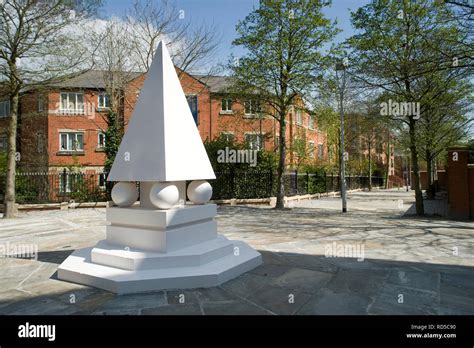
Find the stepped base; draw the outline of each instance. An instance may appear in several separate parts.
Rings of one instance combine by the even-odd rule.
[[[229,241],[224,237],[220,236],[213,242],[201,243],[181,250],[172,254],[165,254],[149,253],[130,250],[130,255],[124,255],[123,249],[115,249],[103,240],[94,248],[87,248],[76,250],[58,267],[58,278],[63,280],[99,288],[112,292],[120,294],[143,292],[168,289],[185,289],[217,286],[258,266],[262,263],[261,255],[245,243],[240,241]],[[201,263],[197,262],[194,266],[187,266],[194,263],[197,257],[202,257]],[[233,246],[231,253],[228,247],[230,242]],[[103,264],[94,263],[98,261]]]
[[[96,264],[127,270],[139,270],[163,268],[191,267],[202,265],[234,253],[234,243],[223,236],[219,235],[217,238],[185,248],[175,251],[165,253],[153,252],[137,249],[118,249],[118,246],[109,244],[107,241],[101,241],[91,250],[91,261]]]

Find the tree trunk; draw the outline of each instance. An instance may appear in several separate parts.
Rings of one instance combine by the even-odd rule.
[[[17,134],[18,112],[19,92],[15,92],[10,98],[10,118],[8,136],[7,168],[5,188],[5,195],[4,199],[5,209],[3,218],[13,218],[16,212],[15,209],[15,185],[16,163],[16,140]]]
[[[277,199],[275,209],[284,209],[284,199],[285,193],[284,180],[283,176],[285,171],[286,144],[286,131],[285,116],[280,115],[279,126],[280,137],[279,148],[279,160],[277,172]]]
[[[414,181],[412,184],[415,190],[416,208],[416,215],[424,215],[424,208],[422,192],[420,182],[419,166],[418,161],[418,156],[416,144],[415,124],[415,120],[411,117],[410,118],[409,127],[410,147],[412,166]]]
[[[369,164],[368,162],[369,168],[369,173],[368,175],[369,179],[368,188],[370,192],[372,189],[372,169],[371,152],[371,140],[369,140],[368,145],[368,158]]]
[[[385,181],[385,189],[388,189],[389,187],[390,168],[391,151],[390,136],[390,132],[388,132],[387,149],[386,156],[387,154],[387,165]]]
[[[426,190],[427,195],[427,199],[434,199],[435,195],[434,181],[433,168],[433,161],[431,153],[429,150],[426,150],[427,173],[427,192]]]

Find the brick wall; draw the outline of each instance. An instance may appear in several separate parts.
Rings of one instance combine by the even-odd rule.
[[[38,108],[38,100],[42,95],[32,92],[22,96],[20,104],[18,128],[18,135],[17,139],[20,139],[17,150],[20,154],[19,166],[27,170],[32,169],[36,171],[47,171],[48,161],[48,154],[47,147],[49,134],[48,133],[48,117],[45,105],[42,112]]]
[[[83,171],[96,171],[103,167],[105,160],[105,153],[98,148],[98,133],[106,128],[106,111],[98,109],[98,95],[103,91],[95,89],[72,89],[68,90],[50,89],[41,92],[44,97],[44,111],[38,111],[38,99],[40,94],[35,91],[22,95],[20,108],[19,139],[19,147],[22,158],[21,165],[38,170],[61,170],[66,167],[77,166]],[[246,133],[264,134],[263,147],[270,152],[276,149],[276,136],[278,136],[278,124],[272,116],[266,116],[262,120],[244,115],[244,107],[242,102],[234,101],[233,106],[233,114],[222,113],[222,96],[218,94],[211,94],[208,87],[202,82],[187,74],[178,72],[185,95],[197,95],[198,119],[198,127],[202,140],[215,139],[225,132],[233,133],[237,142],[244,142]],[[324,158],[327,158],[327,141],[325,135],[317,130],[317,121],[313,118],[313,130],[308,127],[308,115],[302,111],[302,125],[296,125],[296,116],[293,111],[288,114],[286,131],[287,147],[291,147],[294,138],[306,136],[307,142],[314,141],[314,162],[318,157],[318,144],[323,144]],[[133,114],[133,110],[146,75],[141,74],[126,86],[124,101],[122,107],[126,127]],[[60,111],[60,92],[83,92],[85,109],[84,114],[65,113]],[[83,134],[84,150],[79,152],[68,152],[60,151],[60,132],[79,132]],[[0,122],[0,135],[7,132],[9,118],[2,118]],[[296,155],[288,151],[288,163],[296,162]]]
[[[60,167],[75,165],[88,167],[89,166],[103,166],[105,159],[105,153],[97,148],[98,144],[98,132],[106,129],[106,123],[105,112],[99,112],[97,108],[99,91],[89,90],[83,90],[84,95],[85,115],[77,115],[57,112],[60,100],[60,90],[49,92],[48,134],[48,146],[49,161],[48,163],[50,167]],[[75,131],[84,133],[84,149],[83,153],[74,155],[62,153],[59,146],[60,142],[59,133],[69,131]]]
[[[466,147],[455,147],[448,149],[448,174],[447,178],[448,196],[448,213],[451,218],[460,219],[473,219],[474,217],[472,214],[474,203],[474,193],[472,188],[473,182],[472,167],[468,167],[468,159],[469,153]]]

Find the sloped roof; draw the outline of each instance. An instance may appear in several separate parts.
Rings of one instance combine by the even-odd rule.
[[[107,73],[107,71],[101,70],[88,70],[81,74],[74,75],[70,78],[62,78],[58,81],[49,83],[50,86],[58,87],[63,88],[81,88],[102,89],[106,88],[105,81],[107,81],[105,74]],[[129,81],[143,74],[142,72],[123,72],[125,78]]]
[[[211,93],[223,93],[227,92],[229,87],[231,87],[232,83],[232,77],[228,76],[218,76],[196,75],[192,75],[196,78],[205,84],[209,87]]]
[[[206,152],[198,130],[193,118],[174,66],[167,50],[166,45],[162,40],[159,45],[141,91],[126,132],[120,145],[108,178],[109,181],[176,181],[210,179],[214,179],[215,175]]]

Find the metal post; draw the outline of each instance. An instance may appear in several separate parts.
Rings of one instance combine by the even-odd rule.
[[[310,188],[309,180],[310,180],[309,172],[306,172],[306,194],[310,194],[309,190]]]
[[[296,170],[294,171],[295,179],[294,181],[295,185],[295,194],[297,195],[299,194],[298,187],[298,171]]]
[[[66,199],[66,195],[67,183],[67,171],[65,167],[63,170],[63,179],[62,186],[63,192],[63,203]]]

